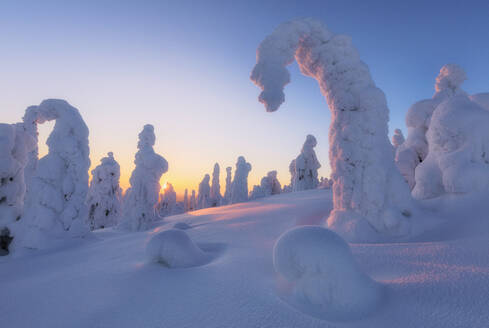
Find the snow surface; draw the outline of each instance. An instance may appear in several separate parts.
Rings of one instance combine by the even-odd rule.
[[[292,291],[292,285],[273,269],[273,245],[284,232],[298,225],[322,224],[332,208],[332,190],[311,190],[302,192],[281,194],[250,202],[202,210],[171,217],[153,223],[152,229],[144,232],[125,232],[110,228],[96,231],[89,238],[70,240],[56,249],[34,251],[21,257],[0,257],[0,320],[5,327],[260,327],[437,327],[444,328],[461,327],[486,328],[489,318],[489,228],[487,194],[444,197],[422,202],[425,209],[423,220],[435,215],[443,219],[441,225],[412,240],[401,243],[367,244],[350,244],[353,256],[360,270],[385,287],[385,295],[377,310],[363,319],[336,321],[322,318],[314,313],[305,313],[287,297]],[[192,228],[185,231],[200,249],[213,254],[211,261],[205,265],[183,269],[169,269],[158,263],[147,263],[146,245],[152,237],[180,222],[190,223]]]

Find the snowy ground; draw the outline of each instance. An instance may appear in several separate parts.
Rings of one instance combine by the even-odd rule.
[[[413,242],[398,244],[361,244],[351,245],[356,259],[366,273],[386,286],[385,298],[381,307],[369,317],[356,321],[332,322],[308,315],[296,309],[280,296],[287,294],[287,284],[275,272],[272,261],[272,249],[275,241],[285,230],[296,225],[322,223],[332,207],[330,190],[314,190],[270,197],[251,202],[212,209],[207,209],[167,218],[148,232],[123,232],[104,230],[96,232],[92,238],[47,251],[40,251],[17,258],[0,257],[0,321],[2,327],[481,327],[489,327],[489,235],[486,202],[475,200],[440,200],[427,202],[426,206],[444,208],[440,213],[448,222],[442,232],[428,232]],[[157,232],[170,228],[181,221],[192,227],[185,232],[204,250],[211,254],[213,259],[203,266],[184,269],[168,269],[160,264],[146,262],[145,246],[149,238]],[[462,224],[470,221],[480,222],[474,225]]]

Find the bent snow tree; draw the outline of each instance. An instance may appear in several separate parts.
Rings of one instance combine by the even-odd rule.
[[[68,233],[72,236],[84,236],[89,230],[87,223],[88,209],[86,202],[88,187],[88,170],[90,166],[88,137],[89,130],[77,109],[64,100],[54,99],[43,100],[40,105],[27,108],[24,118],[24,129],[36,140],[35,145],[29,152],[25,170],[25,177],[27,190],[25,198],[24,211],[18,230],[18,238],[14,238],[14,245],[27,248],[43,248],[52,240],[64,237]],[[49,151],[47,155],[38,160],[37,135],[37,125],[50,120],[55,120],[55,125],[47,140]]]
[[[366,65],[361,60],[349,37],[342,35],[334,35],[321,23],[312,19],[301,19],[282,24],[259,45],[257,52],[257,62],[251,74],[251,80],[262,89],[259,99],[269,112],[276,111],[285,99],[284,86],[290,82],[290,75],[286,67],[296,59],[302,73],[316,79],[332,113],[332,120],[329,132],[330,149],[329,153],[333,183],[333,199],[334,207],[327,221],[329,227],[337,231],[350,241],[375,241],[409,234],[411,209],[413,204],[409,189],[396,167],[394,161],[393,148],[388,138],[388,120],[389,112],[384,94],[375,84]]]

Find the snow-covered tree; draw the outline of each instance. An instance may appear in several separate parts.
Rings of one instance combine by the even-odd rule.
[[[403,134],[401,130],[399,129],[395,129],[392,138],[392,144],[395,149],[396,149],[405,142],[405,139]]]
[[[24,202],[25,191],[24,170],[28,160],[27,153],[34,148],[35,141],[24,129],[23,124],[0,124],[0,222],[0,254],[9,252],[9,246],[14,234],[12,225],[21,218]]]
[[[49,151],[46,156],[37,161],[37,147],[35,147],[29,155],[29,168],[33,168],[25,199],[25,212],[22,220],[21,237],[13,241],[17,246],[31,248],[42,248],[51,240],[66,236],[67,231],[71,236],[83,236],[89,231],[88,222],[88,208],[86,202],[88,187],[88,171],[90,164],[88,138],[89,131],[77,109],[63,100],[50,99],[44,101],[38,106],[29,107],[24,118],[29,117],[30,121],[24,121],[26,131],[37,131],[37,127],[32,126],[45,121],[56,120],[54,128],[47,140]]]
[[[122,213],[122,191],[119,184],[120,174],[120,166],[114,158],[112,152],[109,152],[107,157],[101,158],[101,164],[92,170],[92,178],[89,189],[87,202],[89,207],[89,225],[92,230],[117,225]]]
[[[226,178],[225,193],[223,199],[223,204],[227,204],[226,205],[230,203],[231,195],[232,176],[232,168],[230,167],[226,167]]]
[[[192,190],[192,191],[189,203],[189,211],[193,211],[197,209],[196,193],[195,190]]]
[[[234,177],[231,187],[231,194],[230,203],[232,204],[236,203],[248,201],[248,175],[251,170],[251,164],[247,162],[243,156],[239,156],[237,161],[236,166]]]
[[[189,202],[188,193],[188,189],[185,189],[183,201],[183,210],[184,212],[188,212],[189,210],[190,205]]]
[[[456,95],[467,95],[460,87],[466,77],[466,75],[462,68],[454,64],[449,64],[442,67],[436,79],[435,88],[435,93],[432,98],[419,101],[411,106],[408,111],[406,118],[406,123],[408,130],[408,135],[404,143],[397,148],[395,159],[400,172],[408,183],[412,190],[415,184],[415,168],[428,156],[428,145],[426,133],[430,125],[432,115],[436,107],[444,101]]]
[[[385,95],[375,84],[371,77],[368,67],[361,60],[349,37],[331,33],[324,25],[312,19],[301,19],[282,24],[260,44],[257,53],[257,63],[251,74],[251,79],[263,90],[259,98],[269,112],[276,111],[285,99],[283,90],[285,85],[290,82],[290,75],[286,68],[295,58],[302,73],[316,79],[332,113],[332,120],[329,133],[330,149],[330,159],[332,171],[334,208],[328,219],[328,226],[341,234],[350,240],[378,240],[388,236],[406,235],[409,231],[409,217],[412,201],[408,187],[395,166],[393,148],[387,135],[388,109]]]
[[[293,191],[299,191],[318,188],[317,187],[319,183],[318,176],[318,170],[321,166],[315,153],[314,148],[317,144],[316,138],[312,135],[308,135],[299,155],[295,160],[293,160],[289,166],[289,170],[291,171],[291,186]]]
[[[171,183],[167,183],[163,193],[164,194],[160,195],[160,200],[157,207],[159,215],[162,217],[168,216],[176,214],[179,212],[177,208],[177,200],[176,193]]]
[[[210,206],[212,207],[216,207],[221,205],[222,197],[220,191],[220,168],[218,163],[215,163],[213,172],[212,177],[212,183],[210,191]]]
[[[330,189],[332,186],[332,180],[324,177],[321,177],[318,188],[321,189]]]
[[[250,199],[255,199],[265,197],[272,195],[279,194],[281,193],[282,189],[281,185],[277,178],[277,171],[271,171],[266,174],[268,175],[261,179],[261,183],[259,186],[255,185],[250,195]]]
[[[139,135],[138,150],[135,156],[135,167],[130,178],[130,188],[127,189],[124,199],[124,213],[120,228],[135,231],[147,229],[150,223],[158,218],[156,208],[161,187],[159,182],[162,175],[168,171],[168,162],[161,156],[155,153],[153,148],[155,141],[154,127],[147,123]]]
[[[448,193],[459,194],[489,190],[489,111],[459,89],[458,85],[465,76],[458,68],[454,77],[449,75],[440,81],[454,93],[436,106],[432,114],[428,130],[426,135],[429,151],[425,159],[415,168],[415,185],[413,191],[415,197],[423,199],[435,197]],[[437,84],[441,83],[437,78]],[[437,92],[441,90],[437,86]]]
[[[203,179],[199,185],[198,195],[197,202],[197,209],[202,209],[207,208],[211,206],[210,193],[210,188],[209,184],[210,178],[209,174],[206,174]]]

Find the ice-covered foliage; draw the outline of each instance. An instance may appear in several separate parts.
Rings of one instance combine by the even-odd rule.
[[[187,268],[202,265],[210,260],[210,256],[200,249],[190,238],[186,232],[181,229],[169,229],[153,236],[148,243],[146,249],[147,258],[149,262],[153,262],[160,263],[169,268]]]
[[[247,162],[243,156],[239,156],[237,161],[236,166],[234,177],[231,187],[230,203],[232,204],[242,202],[248,201],[248,175],[251,170],[251,164]]]
[[[419,101],[412,105],[409,109],[406,118],[406,123],[408,130],[408,135],[404,143],[397,148],[396,153],[396,163],[401,173],[410,186],[413,190],[415,183],[415,168],[428,156],[428,142],[426,137],[426,133],[430,125],[432,115],[436,107],[445,100],[455,95],[466,95],[460,86],[466,78],[465,72],[458,66],[454,64],[449,64],[442,67],[436,79],[435,88],[435,93],[432,98]]]
[[[160,217],[163,217],[173,215],[178,213],[177,205],[177,198],[176,193],[172,184],[171,183],[167,183],[165,188],[163,194],[160,195],[160,200],[157,207]]]
[[[298,157],[290,163],[289,168],[291,175],[291,185],[292,191],[299,191],[318,188],[317,187],[319,183],[317,170],[321,167],[314,150],[314,148],[317,144],[316,138],[312,135],[308,135],[300,153]]]
[[[261,183],[259,186],[257,185],[254,186],[252,191],[250,194],[250,199],[255,199],[269,196],[271,195],[280,194],[282,190],[281,185],[277,177],[277,171],[271,171],[266,174],[268,175],[261,179]]]
[[[274,246],[273,259],[275,270],[293,285],[293,298],[297,304],[312,312],[320,313],[329,319],[353,319],[367,314],[375,309],[379,304],[382,298],[382,287],[361,271],[356,263],[349,246],[341,237],[332,231],[318,226],[304,226],[290,229],[279,238]]]
[[[197,205],[196,194],[195,190],[192,190],[192,191],[189,203],[189,211],[193,211],[197,209]]]
[[[212,183],[210,191],[210,206],[213,207],[219,206],[221,205],[222,197],[220,191],[220,168],[218,163],[215,163],[213,172],[212,177]]]
[[[224,194],[223,201],[222,201],[225,205],[230,203],[231,195],[232,175],[232,168],[230,167],[226,167],[225,193]]]
[[[135,167],[130,178],[130,188],[127,189],[124,199],[124,212],[123,219],[120,226],[123,229],[135,231],[147,229],[150,223],[158,218],[156,208],[161,187],[159,182],[162,175],[168,171],[168,162],[161,156],[155,153],[153,148],[155,141],[154,126],[147,124],[139,135],[138,150],[135,156]]]
[[[24,129],[23,124],[0,124],[0,227],[0,239],[5,241],[4,245],[0,245],[0,251],[8,252],[8,247],[13,236],[12,224],[21,218],[24,202],[25,193],[24,170],[28,160],[28,153],[34,148],[35,140]]]
[[[286,67],[296,59],[302,73],[316,79],[332,113],[332,120],[329,133],[330,149],[329,156],[332,169],[334,208],[328,219],[328,226],[342,234],[350,240],[377,240],[382,236],[396,236],[409,234],[409,209],[412,205],[412,200],[407,186],[395,165],[394,160],[393,148],[387,135],[388,109],[384,93],[377,87],[372,79],[368,67],[361,60],[349,37],[342,35],[335,35],[319,22],[312,19],[301,19],[282,24],[259,45],[257,52],[257,63],[251,74],[251,78],[262,90],[259,99],[270,112],[276,111],[285,99],[283,89],[290,81],[290,75]]]
[[[183,210],[184,212],[188,212],[189,210],[189,204],[190,206],[189,202],[188,193],[188,189],[185,189],[184,193],[183,204]]]
[[[120,166],[114,158],[112,152],[109,152],[107,156],[101,159],[101,164],[92,170],[92,178],[89,189],[87,202],[89,207],[89,222],[91,230],[117,225],[122,213],[122,191],[119,184],[120,174]]]
[[[460,94],[447,99],[437,106],[432,116],[430,125],[426,134],[429,147],[429,152],[425,160],[416,167],[415,174],[415,186],[413,190],[413,195],[418,198],[426,199],[442,195],[446,193],[459,194],[489,190],[489,112],[464,94]]]
[[[395,149],[396,149],[401,145],[404,143],[405,139],[403,134],[401,130],[399,129],[395,129],[392,138],[392,144]]]
[[[197,202],[197,209],[202,209],[207,208],[211,206],[210,195],[210,188],[209,181],[210,183],[210,178],[209,174],[206,174],[203,179],[200,183],[199,186]]]
[[[37,131],[36,125],[45,121],[56,120],[55,125],[47,140],[49,151],[46,156],[37,161],[37,147],[30,153],[28,167],[35,168],[29,181],[25,202],[24,213],[19,230],[20,237],[13,240],[16,246],[30,248],[43,248],[52,240],[65,237],[67,232],[72,236],[84,236],[89,230],[87,222],[88,218],[88,208],[86,201],[88,186],[88,171],[90,164],[88,138],[89,131],[77,109],[63,100],[49,99],[44,101],[38,106],[31,106],[27,110],[24,118],[28,117],[32,120],[24,123],[26,131]]]

